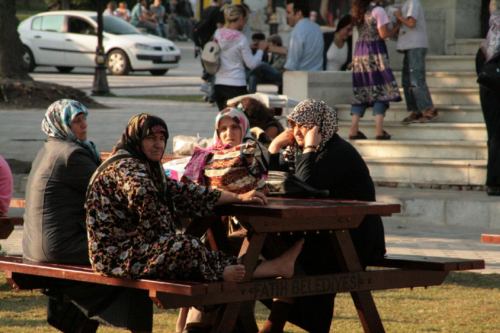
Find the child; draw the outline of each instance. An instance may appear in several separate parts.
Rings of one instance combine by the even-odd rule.
[[[359,120],[364,115],[366,108],[372,106],[376,124],[375,139],[380,140],[390,140],[391,136],[383,129],[383,120],[390,101],[402,101],[397,84],[389,64],[386,45],[384,39],[394,36],[398,31],[400,23],[396,23],[390,31],[387,26],[389,21],[385,10],[376,3],[380,1],[360,0],[353,0],[353,22],[358,26],[359,36],[354,57],[353,80],[354,97],[351,110],[352,120],[351,127],[349,131],[349,139],[353,140],[360,139],[366,139],[365,135],[358,130]]]
[[[428,122],[438,119],[438,113],[433,104],[428,87],[426,83],[425,61],[425,57],[427,53],[428,44],[425,19],[423,10],[419,0],[408,0],[403,4],[402,8],[394,13],[395,16],[401,24],[397,46],[397,50],[404,52],[404,59],[402,77],[402,81],[408,112],[412,113],[401,122],[404,124],[409,124],[415,122]]]

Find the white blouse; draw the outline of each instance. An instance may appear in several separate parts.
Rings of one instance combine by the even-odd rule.
[[[331,45],[327,52],[326,57],[327,63],[326,67],[326,71],[341,71],[341,67],[347,62],[348,55],[348,51],[347,42],[344,42],[343,47],[339,49],[336,44],[332,41]]]

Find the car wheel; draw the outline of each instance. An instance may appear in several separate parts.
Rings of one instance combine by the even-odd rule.
[[[107,59],[107,65],[108,69],[112,75],[127,75],[130,71],[130,63],[126,54],[121,50],[113,50],[108,54]]]
[[[167,73],[168,72],[168,68],[167,70],[150,70],[150,73],[155,76],[161,76]]]
[[[25,47],[25,52],[23,56],[23,59],[28,69],[28,72],[32,72],[35,68],[36,66],[33,55],[30,49],[26,46]]]
[[[61,73],[69,73],[75,68],[73,67],[66,67],[56,66],[56,69]]]

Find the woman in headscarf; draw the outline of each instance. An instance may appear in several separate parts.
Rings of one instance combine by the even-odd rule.
[[[168,137],[167,125],[161,118],[148,114],[138,114],[130,120],[120,140],[109,159],[95,174],[89,187],[87,203],[87,220],[90,254],[93,269],[98,273],[106,276],[136,278],[189,279],[212,281],[239,281],[245,276],[244,266],[239,264],[238,258],[216,251],[208,250],[199,239],[183,234],[176,234],[176,226],[179,227],[177,212],[204,217],[213,213],[213,209],[216,205],[240,202],[258,204],[264,204],[268,201],[262,193],[254,191],[239,195],[219,190],[210,190],[192,183],[186,184],[166,178],[161,162]],[[265,262],[257,267],[253,274],[254,278],[277,276],[290,277],[293,273],[293,264],[303,243],[299,243],[287,253],[273,262]],[[126,237],[133,234],[133,238]]]
[[[330,199],[375,201],[375,189],[366,164],[353,146],[338,136],[338,118],[336,112],[322,101],[309,99],[298,104],[294,110],[287,118],[291,128],[276,137],[269,147],[270,159],[270,170],[289,171],[311,186],[319,190],[328,190]],[[335,295],[323,295],[297,299],[293,306],[282,302],[274,302],[270,318],[262,332],[269,332],[272,327],[278,331],[287,320],[311,332],[329,332],[333,311],[333,302]],[[307,234],[303,250],[298,258],[298,262],[308,274],[327,274],[341,271],[328,234]],[[380,215],[367,215],[357,229],[349,229],[362,266],[374,258],[381,257],[386,253],[383,225]],[[281,236],[288,242],[293,242],[294,236]],[[281,155],[280,149],[285,149]]]
[[[488,135],[488,151],[487,174],[486,185],[488,186],[487,190],[487,194],[491,196],[500,196],[500,97],[494,92],[489,90],[483,86],[479,86],[480,92],[480,101]],[[486,40],[482,45],[477,54],[476,61],[476,70],[478,74],[482,71],[483,67],[490,64],[500,62],[500,10],[498,10],[496,0],[490,0],[490,10],[489,29]]]
[[[182,179],[183,182],[192,182],[206,186],[211,186],[210,180],[204,173],[204,167],[211,159],[215,152],[230,148],[239,145],[249,139],[252,139],[252,134],[250,130],[250,124],[249,120],[245,114],[241,109],[233,107],[229,107],[219,112],[215,120],[215,129],[213,139],[213,145],[205,149],[196,148],[191,159],[186,166],[186,171]],[[257,149],[256,154],[261,152]]]
[[[87,237],[85,203],[86,190],[92,175],[101,163],[99,151],[92,142],[87,139],[87,120],[88,112],[84,105],[76,101],[65,99],[57,101],[50,105],[42,122],[42,131],[48,135],[47,141],[34,160],[27,184],[23,239],[22,243],[24,256],[28,259],[43,262],[86,265],[90,265]],[[64,332],[76,332],[80,327],[94,333],[99,321],[112,326],[137,331],[152,331],[152,303],[147,293],[137,290],[76,282],[68,282],[56,288],[45,289],[44,293],[49,297],[48,312],[48,323]],[[95,316],[98,321],[89,319],[87,315]],[[73,302],[86,311],[85,315]],[[129,308],[128,304],[134,304],[137,308]],[[67,296],[72,302],[63,301]],[[127,302],[133,298],[135,303]]]

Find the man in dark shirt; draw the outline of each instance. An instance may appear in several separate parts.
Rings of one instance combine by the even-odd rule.
[[[195,52],[196,56],[200,53],[204,46],[212,37],[217,29],[223,27],[225,22],[223,10],[221,11],[223,0],[213,0],[210,6],[204,9],[201,14],[200,21],[195,26],[193,32],[193,41],[195,42],[196,50]],[[201,86],[201,90],[207,92],[206,100],[209,106],[214,105],[215,96],[214,95],[214,85],[215,75],[208,74],[204,69],[203,71],[202,78],[205,82]]]
[[[192,33],[193,25],[195,20],[190,3],[184,0],[172,0],[171,4],[172,13],[172,17],[176,24],[179,29],[179,33],[181,36],[180,40],[187,40],[188,38],[192,38]]]

